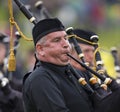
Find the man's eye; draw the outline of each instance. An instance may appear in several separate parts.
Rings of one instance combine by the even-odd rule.
[[[66,37],[63,39],[68,40],[68,38]]]
[[[93,50],[83,50],[84,53],[93,52],[95,51]]]
[[[68,40],[68,37],[66,35],[65,40]]]
[[[61,39],[54,39],[54,42],[57,42]]]

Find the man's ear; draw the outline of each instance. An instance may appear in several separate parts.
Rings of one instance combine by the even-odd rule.
[[[36,50],[39,55],[44,56],[44,50],[42,45],[38,44],[36,44]]]

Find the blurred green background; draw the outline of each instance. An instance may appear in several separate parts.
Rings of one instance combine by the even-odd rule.
[[[120,49],[120,37],[119,39],[120,33],[120,4],[119,0],[72,0],[43,0],[43,6],[49,11],[50,15],[54,17],[58,17],[64,24],[67,27],[80,28],[87,29],[91,30],[95,32],[99,35],[99,39],[100,47],[102,47],[104,49],[109,51],[111,47],[115,46],[116,47],[119,49]],[[27,19],[21,12],[17,6],[14,2],[14,0],[12,0],[13,2],[13,8],[15,20],[18,24],[21,29],[21,30],[27,37],[31,38],[31,30],[34,25],[27,20]],[[3,32],[4,32],[9,35],[9,18],[8,1],[6,0],[0,0],[0,31]],[[42,13],[41,15],[41,11],[36,9],[35,4],[35,3],[39,1],[35,0],[21,0],[21,1],[24,5],[29,6],[30,11],[32,12],[35,17],[39,20],[45,18],[45,17]],[[20,42],[21,45],[19,49],[24,53],[26,49],[34,45],[33,44],[32,42],[27,42],[23,39],[21,39]]]

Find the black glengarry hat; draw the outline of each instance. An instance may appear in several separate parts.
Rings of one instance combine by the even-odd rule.
[[[50,18],[48,19],[44,19],[38,22],[33,28],[32,32],[34,43],[35,44],[36,44],[38,40],[42,38],[44,36],[50,33],[57,31],[64,31],[65,29],[64,25],[62,23],[59,19],[55,18]]]
[[[76,38],[79,43],[88,44],[88,45],[92,45],[92,42],[94,42],[92,41],[92,37],[95,37],[98,38],[98,35],[95,33],[91,31],[88,31],[88,30],[83,30],[83,29],[75,29],[73,31],[75,35],[77,35],[79,38]],[[80,38],[80,39],[79,39]]]

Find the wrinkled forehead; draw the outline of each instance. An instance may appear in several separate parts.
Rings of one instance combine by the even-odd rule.
[[[89,49],[94,50],[94,47],[91,45],[84,44],[80,43],[78,43],[82,50],[83,49]]]

